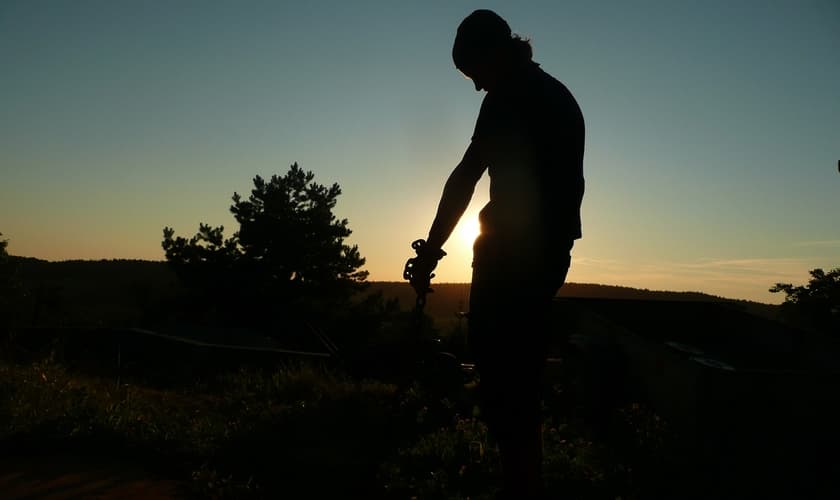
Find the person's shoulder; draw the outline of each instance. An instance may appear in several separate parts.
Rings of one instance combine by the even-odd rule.
[[[565,84],[535,63],[534,71],[537,79],[542,89],[547,93],[556,96],[571,96],[571,92]]]
[[[576,99],[569,88],[561,81],[542,69],[538,67],[539,93],[544,104],[560,112],[564,112],[576,114],[580,114],[580,108]]]

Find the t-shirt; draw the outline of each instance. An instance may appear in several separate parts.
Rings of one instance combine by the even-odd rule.
[[[533,245],[545,249],[547,245],[566,244],[582,236],[580,210],[584,189],[583,164],[585,128],[581,110],[569,90],[560,82],[545,72],[535,63],[531,63],[504,87],[487,94],[483,101],[472,140],[482,153],[490,178],[490,201],[481,211],[479,217],[483,234],[521,245]]]

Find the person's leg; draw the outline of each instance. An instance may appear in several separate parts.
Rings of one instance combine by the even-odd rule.
[[[524,272],[520,261],[498,258],[477,240],[471,291],[468,346],[474,356],[481,379],[479,389],[482,414],[499,447],[503,487],[502,498],[541,498],[543,490],[542,471],[543,448],[541,407],[544,364],[547,356],[547,327],[553,297],[565,280],[569,259],[565,256],[549,266],[540,266]],[[515,272],[510,269],[511,264],[519,265]]]
[[[542,424],[523,427],[510,439],[499,439],[498,442],[502,472],[503,486],[500,498],[508,499],[539,499],[544,495],[542,473]]]
[[[542,432],[541,400],[542,370],[535,370],[543,361],[532,360],[529,367],[525,367],[520,376],[501,383],[501,397],[503,405],[491,429],[495,436],[499,449],[503,483],[502,498],[538,499],[542,497],[543,491],[542,468],[543,451]]]
[[[503,488],[501,498],[534,499],[541,497],[543,488],[542,475],[542,420],[541,415],[542,377],[545,358],[542,313],[533,302],[522,301],[498,288],[490,285],[480,277],[473,283],[480,285],[473,295],[477,299],[471,302],[469,342],[480,376],[479,394],[482,416],[499,446]]]

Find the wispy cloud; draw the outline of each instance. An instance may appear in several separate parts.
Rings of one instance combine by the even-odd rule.
[[[807,259],[794,258],[713,259],[708,258],[682,262],[675,261],[654,263],[648,262],[641,263],[623,262],[606,259],[577,258],[573,260],[570,281],[594,282],[639,287],[660,290],[689,291],[700,291],[722,296],[770,302],[779,302],[784,298],[767,290],[777,282],[799,283],[807,281],[808,270],[819,266]]]
[[[799,247],[836,247],[840,248],[840,239],[833,239],[831,240],[823,240],[803,241],[794,243],[794,246]]]
[[[616,266],[621,264],[620,261],[613,259],[602,259],[586,257],[580,257],[572,256],[572,265],[575,266],[579,265],[582,266]]]

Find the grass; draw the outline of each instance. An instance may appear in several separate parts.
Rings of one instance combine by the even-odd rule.
[[[194,496],[205,498],[271,498],[280,496],[318,498],[492,498],[497,486],[497,451],[468,393],[459,398],[442,397],[417,383],[404,387],[373,380],[360,380],[319,365],[292,363],[267,371],[242,369],[190,387],[154,388],[74,373],[48,358],[31,364],[0,363],[0,440],[6,453],[13,454],[25,449],[51,450],[69,443],[103,455],[124,454],[155,464],[169,476],[187,481]],[[564,498],[643,498],[664,454],[661,421],[636,405],[617,413],[610,438],[596,437],[586,425],[568,412],[555,394],[545,400],[545,476],[548,492]]]

